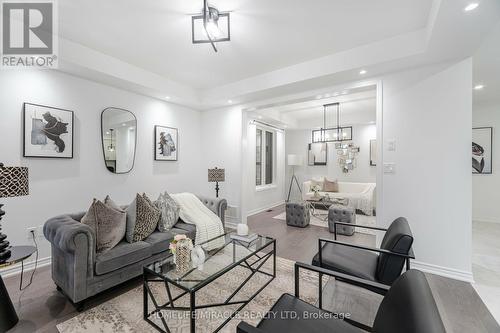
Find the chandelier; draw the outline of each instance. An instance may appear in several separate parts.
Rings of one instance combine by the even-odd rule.
[[[339,165],[344,173],[347,173],[355,169],[357,165],[357,161],[356,158],[359,152],[360,152],[360,148],[356,146],[353,142],[340,142],[335,144],[335,147],[337,151]]]
[[[214,51],[218,52],[216,44],[218,42],[230,41],[230,12],[219,12],[219,10],[213,6],[208,6],[207,0],[203,0],[203,9],[201,15],[196,15],[192,16],[192,44],[206,43],[210,43]]]
[[[318,130],[312,130],[312,143],[321,142],[335,142],[348,141],[352,140],[352,127],[350,126],[342,127],[340,124],[340,103],[337,102],[323,105],[323,127]],[[326,124],[326,115],[329,108],[334,108],[336,111],[336,120],[337,122],[335,127],[328,127]]]

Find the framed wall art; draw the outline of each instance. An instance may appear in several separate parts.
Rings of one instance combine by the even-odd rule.
[[[73,158],[74,116],[73,111],[30,103],[24,103],[23,108],[23,157],[54,158]]]
[[[156,125],[155,128],[155,146],[154,148],[155,160],[160,161],[177,161],[178,157],[178,129],[169,127]]]
[[[473,128],[472,133],[472,174],[492,174],[492,137],[493,127],[479,127],[477,128]]]

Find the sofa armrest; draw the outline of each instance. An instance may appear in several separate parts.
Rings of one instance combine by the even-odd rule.
[[[303,182],[303,187],[302,192],[303,200],[307,200],[308,199],[308,195],[311,191],[311,181],[307,181]]]
[[[87,225],[75,220],[69,215],[62,215],[50,219],[46,222],[43,228],[43,232],[45,237],[52,245],[65,252],[73,253],[78,250],[81,250],[80,246],[81,242],[77,242],[77,237],[82,236],[87,240],[87,249],[95,248],[95,236],[91,228]]]
[[[197,196],[201,202],[217,215],[219,216],[224,226],[225,222],[225,212],[227,208],[227,200],[225,199],[218,198],[214,198],[198,195]]]
[[[88,298],[87,283],[88,279],[92,279],[94,275],[94,266],[96,254],[95,247],[95,235],[89,226],[83,224],[76,220],[70,215],[61,215],[48,220],[45,224],[43,229],[45,237],[52,245],[51,251],[52,257],[52,278],[56,285],[62,289],[65,295],[69,297],[74,304]]]

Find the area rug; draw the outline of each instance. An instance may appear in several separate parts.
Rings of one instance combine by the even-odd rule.
[[[376,227],[376,216],[369,216],[362,214],[356,214],[356,224],[363,226],[369,226]],[[318,226],[321,227],[328,228],[328,223],[327,219],[318,218],[318,217],[311,215],[310,218],[310,225]],[[365,234],[376,235],[376,231],[368,229],[362,228],[355,228],[356,232]],[[282,212],[282,213],[273,217],[275,219],[283,221],[286,221],[286,212]],[[316,209],[316,212],[321,215],[326,217],[327,211],[323,210]]]
[[[157,332],[154,328],[143,320],[143,288],[140,286],[126,293],[82,313],[75,317],[57,325],[57,329],[62,333],[107,332]],[[294,262],[278,257],[276,262],[277,268],[277,277],[239,313],[238,317],[232,319],[220,332],[236,332],[236,327],[240,321],[244,320],[251,324],[257,324],[263,316],[283,293],[294,293]],[[250,273],[246,268],[238,267],[197,292],[196,297],[197,305],[223,301]],[[238,306],[227,306],[216,308],[209,308],[197,314],[196,332],[211,332],[223,322],[229,312]],[[316,273],[301,270],[301,280],[300,287],[301,299],[313,304],[317,301],[317,292],[318,278]],[[172,333],[189,332],[189,318],[181,312],[165,311],[163,314]],[[245,287],[236,295],[235,299],[243,299],[261,287],[270,277],[260,274],[252,277]],[[156,282],[152,287],[154,293],[161,296],[159,301],[166,301],[166,293],[164,285]],[[182,297],[175,306],[188,306],[188,297]],[[272,268],[272,260],[264,265],[268,271]],[[152,320],[161,325],[160,318]],[[174,290],[173,295],[178,294],[180,290]],[[148,309],[154,309],[151,302]]]

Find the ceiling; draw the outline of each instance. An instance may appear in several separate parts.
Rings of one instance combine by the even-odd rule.
[[[315,0],[313,6],[309,1],[272,0],[215,0],[210,2],[222,11],[231,11],[231,29],[232,41],[218,44],[219,52],[215,53],[208,44],[191,44],[191,14],[200,12],[203,0],[108,0],[65,0],[59,2],[59,32],[62,37],[126,62],[196,89],[203,89],[226,84],[305,61],[420,29],[426,26],[432,0]]]
[[[477,0],[481,4],[474,12],[464,13],[463,8],[470,0],[318,0],[314,1],[266,0],[214,0],[210,2],[221,10],[231,12],[231,41],[218,44],[219,52],[215,53],[208,44],[191,44],[190,14],[200,13],[202,0],[145,0],[141,1],[121,0],[66,0],[58,2],[59,42],[59,64],[62,71],[135,92],[201,110],[249,102],[352,81],[360,80],[359,70],[363,68],[368,71],[367,78],[390,72],[431,63],[462,59],[475,54],[484,39],[500,21],[500,0]]]
[[[340,103],[340,123],[342,126],[375,123],[376,119],[376,91],[375,86],[364,87],[327,93],[298,100],[293,100],[277,105],[270,105],[263,107],[251,112],[250,117],[288,130],[293,129],[303,129],[324,128],[324,121],[326,121],[326,127],[334,127],[337,125],[336,108],[332,107],[327,108],[326,114],[324,114],[324,104]]]

